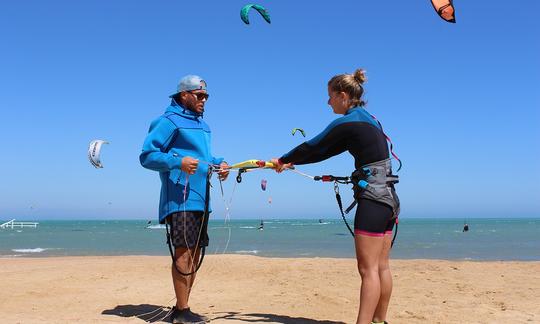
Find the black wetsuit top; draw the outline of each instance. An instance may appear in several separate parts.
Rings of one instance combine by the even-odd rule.
[[[355,169],[359,169],[363,166],[370,163],[383,160],[389,158],[389,152],[386,137],[373,117],[364,108],[359,107],[351,109],[343,116],[335,120],[321,133],[312,139],[298,146],[280,158],[280,161],[284,163],[292,163],[296,165],[306,164],[319,162],[344,152],[347,151],[355,158]]]

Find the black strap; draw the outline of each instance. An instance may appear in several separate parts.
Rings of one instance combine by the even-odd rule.
[[[348,214],[358,203],[359,202],[355,199],[345,211],[345,214]]]
[[[345,215],[343,211],[343,207],[341,197],[339,193],[339,190],[336,190],[336,198],[341,215],[343,220],[354,239],[354,235],[355,236],[353,231],[352,230],[345,217]],[[337,186],[337,183],[334,185]]]
[[[205,254],[205,247],[201,247],[201,255],[197,266],[192,272],[186,273],[183,272],[179,269],[178,268],[176,264],[176,259],[173,251],[170,237],[170,233],[168,227],[168,223],[166,223],[166,227],[167,243],[169,250],[173,263],[173,265],[177,272],[184,276],[188,276],[196,273],[199,269],[202,264]]]
[[[395,240],[397,235],[398,229],[398,223],[396,218],[396,224],[395,224],[396,226],[392,241],[391,242],[391,248],[393,247],[394,243]]]
[[[204,259],[206,248],[205,246],[201,247],[201,252],[199,261],[197,266],[192,272],[186,273],[183,272],[177,267],[175,254],[173,251],[171,240],[171,236],[168,227],[168,222],[166,222],[166,231],[167,243],[172,260],[173,265],[177,272],[184,276],[188,276],[194,274],[198,271],[201,266]],[[210,182],[210,180],[212,173],[212,168],[210,167],[208,172],[206,184],[206,192],[205,205],[203,215],[203,221],[201,227],[199,238],[199,244],[200,242],[200,235],[202,234],[206,235],[207,231],[209,215],[208,211],[209,209]],[[196,246],[195,251],[200,247]]]

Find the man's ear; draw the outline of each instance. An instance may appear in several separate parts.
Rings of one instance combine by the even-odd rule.
[[[182,92],[180,93],[175,97],[178,99],[178,103],[182,104],[184,103],[186,99],[186,94],[187,96],[186,92]]]

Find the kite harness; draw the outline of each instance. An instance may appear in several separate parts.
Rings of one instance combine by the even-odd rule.
[[[398,217],[400,210],[400,203],[394,187],[399,181],[399,176],[392,174],[390,158],[384,160],[375,162],[365,165],[360,169],[355,171],[348,177],[344,177],[329,175],[316,176],[312,179],[316,181],[329,182],[334,182],[334,189],[338,206],[342,217],[350,233],[354,238],[354,234],[345,217],[358,203],[359,199],[367,199],[383,203],[391,207],[393,212],[392,220],[396,220],[396,229],[392,241],[392,246],[396,238],[398,227]],[[353,184],[354,200],[350,206],[344,211],[338,184]]]

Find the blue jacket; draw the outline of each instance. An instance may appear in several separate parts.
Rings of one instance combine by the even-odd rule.
[[[224,159],[213,157],[210,150],[211,132],[207,124],[202,120],[202,116],[177,104],[174,98],[164,114],[152,122],[147,136],[144,142],[142,152],[140,156],[140,162],[143,167],[159,172],[161,181],[161,189],[159,209],[159,221],[163,222],[169,214],[180,211],[204,211],[206,195],[206,178],[209,164],[220,164]],[[188,156],[198,159],[199,163],[195,174],[189,176],[181,170],[182,158]],[[184,192],[187,182],[187,188],[184,202]]]

